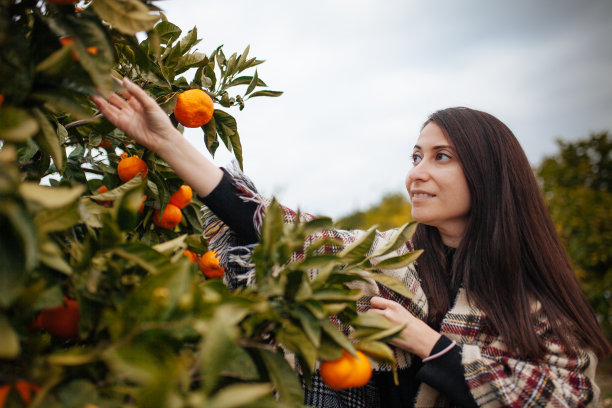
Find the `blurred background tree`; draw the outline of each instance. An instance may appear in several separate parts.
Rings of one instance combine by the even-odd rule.
[[[573,262],[575,270],[608,338],[612,339],[612,214],[612,141],[608,131],[591,134],[588,138],[571,142],[558,141],[559,152],[552,156],[544,158],[537,170],[553,221],[563,243]]]

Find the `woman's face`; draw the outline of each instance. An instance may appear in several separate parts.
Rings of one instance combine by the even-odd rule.
[[[458,247],[467,225],[471,204],[471,199],[466,179],[455,150],[437,124],[429,122],[423,129],[414,148],[412,158],[414,165],[407,175],[406,184],[412,206],[412,216],[414,220],[438,228],[444,243],[452,247]]]

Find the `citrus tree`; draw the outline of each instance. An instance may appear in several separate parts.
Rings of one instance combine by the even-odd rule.
[[[197,90],[197,100],[203,100],[204,121],[185,124],[201,127],[206,148],[212,155],[222,143],[242,165],[242,149],[236,121],[227,108],[243,109],[250,98],[282,94],[268,89],[255,68],[262,62],[245,51],[227,56],[221,46],[207,54],[199,50],[197,28],[183,34],[150,0],[95,0],[78,3],[67,0],[0,0],[0,317],[0,406],[89,407],[180,407],[301,406],[303,398],[299,375],[307,381],[319,361],[355,356],[357,348],[372,358],[394,364],[393,352],[385,343],[401,330],[380,317],[358,314],[354,302],[361,294],[349,285],[369,278],[409,296],[400,283],[375,272],[372,257],[384,256],[400,247],[414,231],[414,224],[405,225],[381,252],[368,254],[375,233],[373,229],[335,255],[322,255],[318,249],[330,242],[313,243],[299,262],[289,262],[293,253],[302,250],[306,236],[333,225],[329,219],[317,219],[306,224],[283,225],[281,207],[273,201],[265,217],[261,240],[253,255],[257,279],[253,286],[230,291],[222,280],[223,273],[202,234],[200,201],[166,163],[103,119],[89,97],[121,90],[115,78],[128,77],[154,97],[181,130],[185,109],[176,109],[178,99],[189,90]],[[399,267],[415,260],[417,252],[385,259],[386,267]],[[313,267],[321,272],[311,278]]]

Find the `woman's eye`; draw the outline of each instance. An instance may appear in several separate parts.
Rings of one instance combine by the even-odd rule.
[[[413,165],[414,165],[418,164],[421,160],[421,156],[418,154],[413,154],[412,157],[412,161]]]
[[[436,159],[439,161],[447,161],[451,159],[451,158],[448,154],[440,152],[436,155]]]

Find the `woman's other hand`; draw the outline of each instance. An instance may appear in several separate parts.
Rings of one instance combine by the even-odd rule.
[[[173,126],[168,116],[153,98],[142,89],[127,78],[121,82],[125,89],[121,94],[124,98],[112,92],[107,99],[97,95],[91,98],[106,118],[117,127],[140,144],[158,153],[163,150],[167,142],[171,143],[174,138],[181,136],[177,129]]]
[[[405,325],[399,337],[394,338],[390,343],[395,346],[403,349],[422,358],[429,356],[434,346],[441,336],[441,335],[430,327],[424,322],[415,316],[400,304],[394,301],[375,296],[370,300],[371,308],[368,313],[374,313],[383,316],[393,323],[399,325]]]

